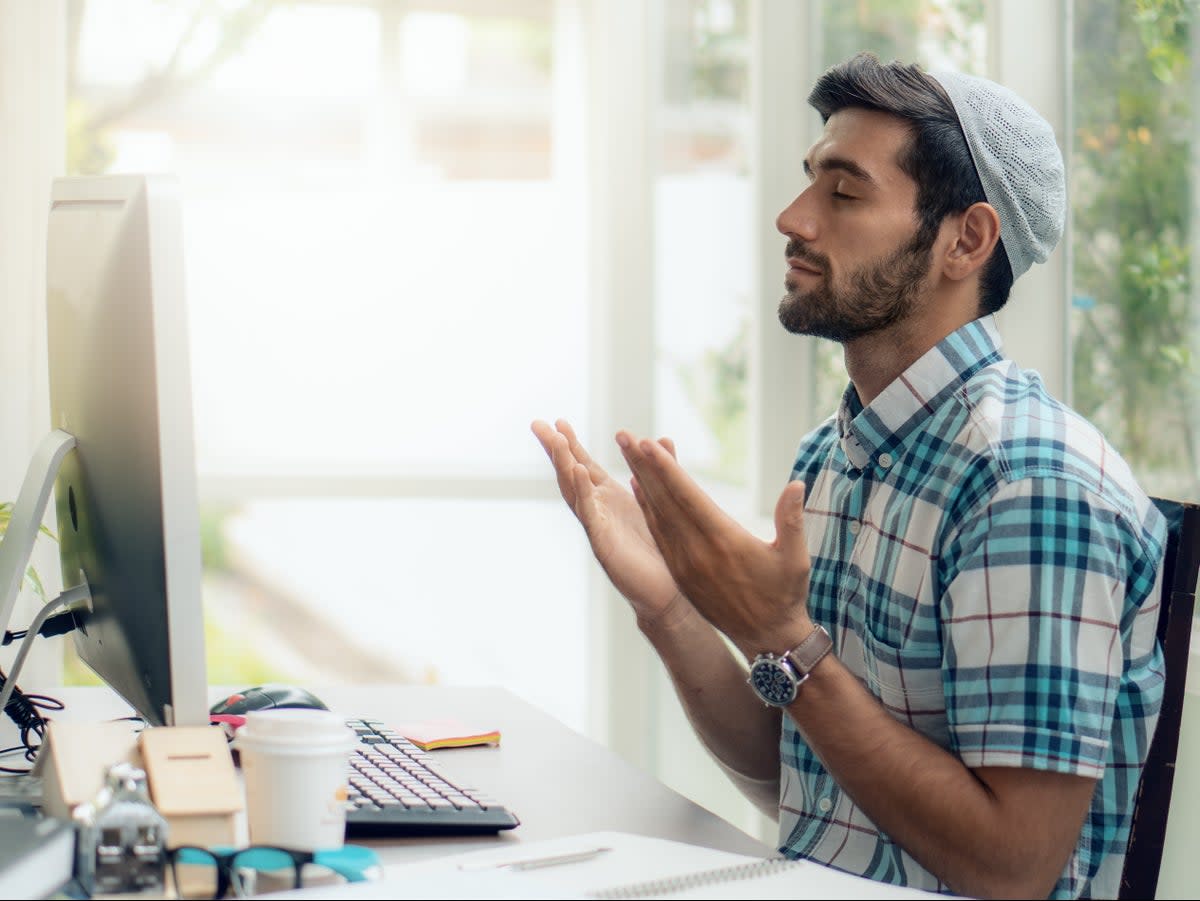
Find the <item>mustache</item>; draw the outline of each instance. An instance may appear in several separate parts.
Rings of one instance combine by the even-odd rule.
[[[817,267],[823,272],[828,272],[829,257],[812,250],[803,242],[793,239],[788,242],[785,251],[785,258],[799,260]]]

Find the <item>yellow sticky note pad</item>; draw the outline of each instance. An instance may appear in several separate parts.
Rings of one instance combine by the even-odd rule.
[[[458,720],[450,718],[441,719],[402,723],[392,726],[398,733],[407,738],[423,750],[484,745],[498,746],[500,742],[500,730],[479,730],[471,727]]]

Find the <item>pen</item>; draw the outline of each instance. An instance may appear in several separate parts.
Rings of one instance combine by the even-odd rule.
[[[458,865],[460,870],[508,869],[513,870],[525,870],[584,861],[597,856],[612,849],[608,847],[596,847],[578,851],[541,857],[512,860],[495,863],[465,864]]]

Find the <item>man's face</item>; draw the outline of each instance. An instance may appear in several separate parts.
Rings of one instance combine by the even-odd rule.
[[[777,217],[777,228],[788,238],[786,290],[777,311],[781,322],[789,331],[845,342],[882,330],[909,317],[921,298],[930,264],[932,240],[920,235],[916,207],[916,184],[895,162],[910,136],[899,117],[850,107],[832,115],[804,163],[811,184]]]

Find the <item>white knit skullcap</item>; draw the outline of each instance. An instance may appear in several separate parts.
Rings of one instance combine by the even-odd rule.
[[[1066,210],[1066,193],[1063,160],[1051,126],[1026,102],[1010,90],[989,80],[955,71],[939,70],[928,73],[944,87],[955,109],[988,202],[996,209],[1001,225],[1001,236],[1015,279],[1028,270],[1033,263],[1045,261],[1062,236]]]

